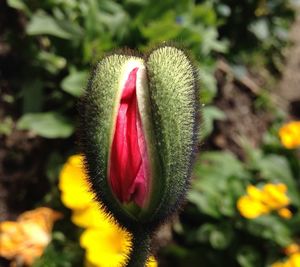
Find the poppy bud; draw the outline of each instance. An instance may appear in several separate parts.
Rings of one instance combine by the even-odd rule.
[[[184,199],[190,176],[193,157],[197,139],[198,101],[197,80],[193,66],[184,52],[177,48],[170,46],[164,46],[154,50],[145,57],[123,54],[113,54],[102,59],[95,68],[81,102],[79,111],[81,115],[81,142],[86,161],[86,166],[92,189],[97,198],[118,221],[129,230],[142,226],[146,229],[154,229],[178,208]]]

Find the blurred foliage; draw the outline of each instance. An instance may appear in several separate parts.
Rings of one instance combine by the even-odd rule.
[[[291,1],[287,0],[249,0],[241,2],[237,0],[216,0],[214,2],[217,13],[222,23],[219,29],[220,37],[229,38],[230,42],[229,52],[232,58],[237,62],[243,62],[257,65],[266,64],[272,71],[276,70],[278,71],[282,69],[283,49],[285,47],[288,37],[290,22],[294,17],[294,13],[291,7]]]
[[[288,27],[293,17],[293,12],[287,0],[268,1],[264,0],[250,0],[240,4],[237,0],[225,1],[216,0],[212,1],[164,1],[158,4],[153,0],[100,1],[94,0],[70,0],[66,1],[56,0],[35,1],[9,0],[7,2],[10,7],[17,9],[25,16],[24,33],[16,32],[9,32],[6,37],[9,43],[17,53],[22,65],[18,79],[13,82],[18,89],[16,101],[21,100],[21,106],[20,115],[27,115],[20,121],[21,128],[31,130],[37,134],[47,138],[68,137],[72,132],[67,116],[73,119],[75,98],[80,96],[86,83],[90,67],[108,51],[125,47],[146,51],[147,47],[168,41],[175,41],[190,50],[199,68],[202,86],[201,95],[202,103],[210,103],[216,94],[216,82],[213,75],[216,59],[215,54],[222,54],[234,62],[251,62],[255,59],[255,63],[276,66],[281,63],[282,49],[286,44]],[[53,109],[55,114],[47,113],[38,117],[38,121],[46,120],[42,131],[36,132],[35,124],[29,123],[30,117],[25,113],[40,112],[52,112]],[[46,134],[48,130],[53,130],[55,134]],[[62,116],[57,116],[57,111]],[[47,127],[49,118],[51,121]],[[4,125],[4,131],[8,131]]]
[[[102,1],[91,0],[85,1],[76,0],[64,1],[27,1],[11,0],[7,3],[12,7],[19,9],[26,17],[27,22],[24,26],[25,36],[22,40],[22,45],[18,40],[20,33],[11,32],[7,38],[27,67],[21,69],[21,74],[15,86],[21,89],[18,96],[22,103],[21,114],[36,112],[50,112],[54,110],[62,115],[72,116],[75,100],[82,92],[86,83],[90,67],[107,52],[122,47],[128,47],[145,51],[147,47],[155,45],[165,41],[176,41],[182,44],[191,51],[200,68],[203,86],[202,95],[203,102],[211,102],[216,92],[216,84],[213,77],[214,63],[213,52],[226,52],[226,42],[218,40],[217,24],[219,24],[218,19],[211,3],[207,1],[200,4],[195,4],[191,1],[173,1],[166,1],[156,5],[153,1]],[[22,129],[28,129],[44,137],[50,138],[63,137],[59,133],[50,135],[44,134],[50,127],[44,127],[44,131],[37,132],[33,124],[24,122],[24,118],[21,118]],[[61,128],[64,122],[68,128],[68,122],[55,114],[48,114],[43,118],[47,121],[51,115],[51,127]],[[39,122],[43,119],[40,115]],[[27,115],[25,122],[29,120]]]
[[[226,114],[212,104],[217,94],[217,83],[214,73],[218,56],[226,58],[238,76],[243,76],[248,67],[266,68],[270,71],[280,71],[289,28],[294,16],[289,0],[204,0],[200,1],[184,0],[173,1],[135,0],[6,0],[10,7],[17,10],[22,20],[22,31],[7,30],[4,38],[18,58],[17,75],[11,82],[15,92],[11,95],[2,95],[4,102],[14,104],[18,118],[16,129],[29,131],[35,135],[50,139],[60,138],[66,142],[65,155],[75,148],[69,146],[68,139],[73,136],[76,124],[76,103],[84,89],[90,69],[105,53],[125,47],[144,51],[163,42],[176,42],[188,49],[193,57],[201,78],[201,94],[203,125],[201,131],[201,143],[205,141],[213,132],[215,120],[226,120]],[[230,152],[208,151],[201,153],[196,162],[192,186],[185,211],[181,214],[179,222],[174,225],[174,241],[158,254],[168,262],[167,266],[238,266],[247,267],[268,266],[283,256],[282,249],[300,238],[299,187],[300,164],[295,151],[284,149],[280,143],[277,134],[282,118],[265,134],[265,142],[261,148],[255,149],[245,142],[244,149],[246,160],[242,161]],[[83,253],[78,244],[78,234],[70,221],[69,214],[60,203],[57,182],[59,170],[64,160],[55,147],[49,156],[45,171],[51,188],[41,202],[63,211],[67,216],[54,232],[52,242],[34,266],[49,266],[54,267],[81,266]],[[250,220],[241,217],[236,208],[236,201],[243,195],[248,184],[260,185],[269,182],[279,182],[287,185],[293,217],[287,221],[274,213]],[[0,135],[10,135],[14,128],[14,120],[8,116],[0,124]],[[268,96],[263,95],[263,101],[268,103]]]
[[[300,232],[298,228],[300,216],[299,209],[300,205],[299,176],[300,165],[299,159],[295,153],[291,153],[287,156],[276,135],[277,143],[268,148],[273,151],[265,152],[264,146],[260,149],[253,149],[246,143],[244,149],[247,155],[247,159],[244,163],[231,153],[212,151],[202,152],[195,165],[192,187],[188,195],[189,203],[180,217],[180,223],[174,226],[176,240],[178,240],[178,244],[164,248],[163,255],[168,257],[168,262],[172,262],[172,266],[188,266],[196,266],[200,264],[204,266],[222,266],[225,261],[227,266],[269,266],[279,258],[284,257],[283,248],[298,241]],[[242,218],[237,209],[237,200],[245,194],[245,190],[248,184],[261,185],[271,183],[281,183],[286,185],[291,208],[293,215],[290,219],[282,218],[274,212],[251,219]],[[293,162],[297,162],[297,175],[293,176],[292,169]]]

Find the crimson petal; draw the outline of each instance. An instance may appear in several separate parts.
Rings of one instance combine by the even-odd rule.
[[[141,123],[141,120],[138,108],[136,89],[136,83],[138,68],[134,68],[130,73],[123,89],[117,116],[115,129],[110,158],[109,180],[113,191],[121,203],[133,202],[142,207],[146,199],[148,188],[148,175],[149,165],[146,148],[145,139]]]

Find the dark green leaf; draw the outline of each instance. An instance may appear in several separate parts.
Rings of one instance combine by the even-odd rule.
[[[27,34],[30,35],[50,35],[64,39],[71,39],[77,37],[81,30],[69,21],[62,21],[58,20],[51,16],[41,11],[39,11],[33,15],[28,25],[27,26]]]
[[[23,115],[19,120],[17,124],[17,128],[21,130],[29,130],[43,137],[48,138],[66,138],[70,136],[74,131],[74,127],[70,120],[58,113],[54,112],[48,112],[46,113],[31,113]]]
[[[83,92],[87,83],[88,76],[88,72],[84,71],[73,71],[75,72],[71,72],[66,78],[64,78],[61,84],[62,89],[72,95],[76,97],[80,97]]]

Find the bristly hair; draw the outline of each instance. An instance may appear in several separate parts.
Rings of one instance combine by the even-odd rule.
[[[166,49],[174,52],[174,56],[170,60],[174,62],[173,66],[169,66],[169,68],[176,72],[175,65],[177,64],[174,61],[176,57],[176,53],[181,53],[177,60],[182,60],[181,56],[185,57],[192,72],[192,77],[190,77],[193,81],[190,89],[193,95],[191,103],[193,107],[191,111],[193,119],[191,133],[192,131],[191,141],[190,154],[188,162],[184,162],[188,168],[185,175],[185,181],[181,188],[177,187],[176,198],[172,204],[169,200],[162,200],[161,205],[157,210],[156,214],[152,218],[153,224],[154,226],[154,221],[159,224],[163,223],[169,218],[180,208],[181,208],[184,202],[187,190],[190,186],[192,167],[197,152],[197,146],[199,133],[200,117],[199,88],[199,77],[197,69],[193,63],[194,61],[187,51],[172,43],[164,43],[150,50],[145,57],[148,79],[150,83],[149,89],[153,96],[150,98],[154,117],[155,115],[156,111],[155,101],[157,101],[157,92],[153,93],[153,88],[151,88],[151,75],[156,75],[157,71],[157,67],[153,66],[154,69],[151,73],[149,63],[149,58],[157,51]],[[160,61],[162,56],[161,52],[157,57],[158,63],[155,65],[162,65]],[[163,135],[162,132],[155,140],[161,140]],[[169,79],[169,83],[173,83],[173,79]],[[174,113],[178,105],[172,109]],[[174,188],[174,183],[170,184],[168,184]],[[180,82],[175,86],[180,87]],[[159,114],[155,116],[159,119],[160,115]],[[181,73],[174,73],[175,76]],[[162,103],[164,98],[162,96],[161,99]],[[174,159],[175,163],[179,159]],[[166,68],[165,72],[169,72]],[[155,132],[159,132],[158,128]],[[169,197],[172,197],[170,193]],[[171,124],[170,128],[172,128]]]

